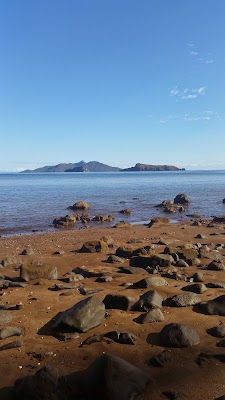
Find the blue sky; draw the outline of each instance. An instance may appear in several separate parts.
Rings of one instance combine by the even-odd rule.
[[[56,164],[63,162],[72,162],[96,160],[119,167],[131,166],[138,162],[153,164],[171,164],[194,169],[225,169],[225,2],[220,0],[25,0],[0,1],[0,143],[1,149],[0,170],[18,170]]]

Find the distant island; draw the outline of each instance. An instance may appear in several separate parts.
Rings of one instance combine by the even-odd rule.
[[[165,165],[152,165],[137,163],[134,167],[123,169],[122,171],[128,172],[139,171],[176,171],[185,170],[185,168],[183,168],[181,169],[175,166]]]
[[[123,169],[118,168],[114,167],[95,161],[85,162],[83,160],[77,163],[62,163],[52,166],[46,166],[32,170],[25,170],[21,173],[31,173],[66,172],[113,172],[120,171],[124,172],[143,171],[176,171],[185,170],[184,168],[180,169],[178,167],[166,165],[152,165],[137,163],[134,167]]]

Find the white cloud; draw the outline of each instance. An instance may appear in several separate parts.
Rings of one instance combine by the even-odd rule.
[[[205,95],[206,91],[206,87],[202,86],[199,86],[201,87],[191,89],[187,88],[183,89],[185,90],[180,90],[176,87],[171,89],[169,93],[170,96],[175,97],[178,99],[184,100],[195,99],[201,96]]]
[[[197,56],[199,53],[196,51],[192,50],[188,53],[193,56]]]

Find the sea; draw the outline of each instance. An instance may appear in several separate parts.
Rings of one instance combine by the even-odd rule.
[[[20,234],[28,234],[32,232],[55,231],[52,223],[55,218],[71,213],[67,208],[78,201],[86,201],[90,204],[89,216],[100,214],[114,215],[115,219],[112,225],[121,220],[134,224],[144,224],[149,222],[152,217],[168,215],[172,222],[189,218],[188,215],[198,213],[204,218],[225,214],[225,206],[223,202],[225,195],[225,170],[201,171],[187,171],[143,172],[111,172],[89,173],[4,173],[0,174],[0,236]],[[154,207],[164,200],[173,199],[179,193],[185,193],[190,199],[191,203],[186,213],[165,214],[162,209]],[[126,208],[131,208],[131,214],[127,216],[118,212]],[[77,223],[74,229],[80,228]],[[97,227],[100,223],[94,223]]]

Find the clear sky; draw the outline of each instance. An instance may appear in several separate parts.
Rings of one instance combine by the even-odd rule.
[[[115,166],[127,167],[139,162],[151,164],[170,164],[190,168],[225,169],[225,0],[7,0],[0,3],[0,170],[18,170],[68,162],[88,161],[95,160]]]

